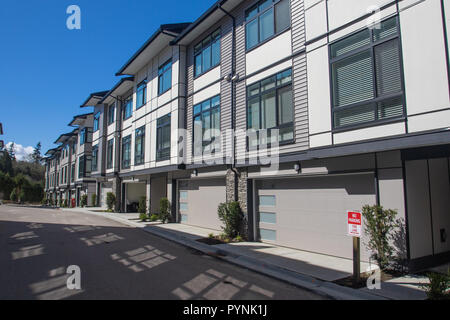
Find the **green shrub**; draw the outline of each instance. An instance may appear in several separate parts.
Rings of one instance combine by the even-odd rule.
[[[243,242],[244,240],[245,239],[241,236],[239,235],[235,237],[234,241],[237,242]]]
[[[365,205],[362,210],[362,215],[365,220],[365,233],[369,239],[367,244],[369,249],[372,251],[372,257],[377,262],[380,269],[384,271],[387,270],[392,260],[393,253],[394,249],[390,241],[393,237],[393,232],[397,226],[396,222],[397,210],[385,209],[381,206],[373,206]]]
[[[110,192],[108,192],[107,195],[106,204],[107,202],[107,207],[110,212],[113,212],[116,202],[116,197],[114,193]]]
[[[147,211],[147,198],[144,196],[142,196],[139,201],[138,208],[138,213],[146,215]]]
[[[41,201],[41,205],[44,206],[46,206],[48,202],[48,200],[45,196]]]
[[[215,237],[214,233],[209,233],[208,236],[209,240],[210,239],[216,238]]]
[[[150,217],[150,221],[153,222],[155,222],[159,220],[159,215],[157,214],[152,214]]]
[[[147,214],[145,212],[141,213],[143,212],[139,213],[139,219],[143,222],[147,220],[148,218]]]
[[[168,199],[166,198],[161,198],[160,203],[160,219],[163,223],[167,223],[170,222],[171,217],[170,214],[170,203]]]
[[[87,194],[83,194],[81,197],[80,206],[83,208],[87,206],[87,202],[88,198]]]
[[[63,203],[63,207],[66,208],[68,208],[68,201],[66,198]]]
[[[240,207],[239,202],[230,202],[228,203],[223,203],[219,205],[218,210],[218,215],[223,224],[222,228],[225,234],[228,238],[232,239],[241,234],[242,227],[244,218],[242,211]]]
[[[429,300],[445,300],[450,299],[450,270],[447,274],[443,274],[434,272],[428,273],[427,276],[429,280],[429,284],[425,284],[421,286],[425,291]]]
[[[95,207],[97,206],[97,196],[95,193],[91,195],[92,206]]]
[[[10,200],[14,202],[17,202],[18,200],[18,198],[17,193],[15,187],[11,192],[10,196]]]

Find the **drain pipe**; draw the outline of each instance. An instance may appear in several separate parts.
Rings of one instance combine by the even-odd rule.
[[[223,8],[221,2],[216,6],[229,17],[231,18],[232,22],[232,51],[231,70],[231,74],[226,77],[227,81],[231,82],[231,127],[232,131],[231,154],[232,158],[230,168],[234,174],[234,195],[235,201],[238,201],[238,178],[240,174],[236,168],[235,151],[235,108],[236,104],[235,100],[236,94],[236,81],[238,78],[236,74],[236,18]]]

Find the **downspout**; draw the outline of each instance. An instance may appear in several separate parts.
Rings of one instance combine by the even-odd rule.
[[[231,163],[231,169],[234,174],[234,181],[235,185],[234,196],[236,202],[238,199],[238,179],[240,175],[236,168],[235,151],[235,113],[236,103],[235,99],[236,95],[236,36],[236,18],[223,8],[222,7],[220,2],[217,7],[228,16],[232,19],[232,59],[231,74],[227,77],[231,83],[231,127],[232,131],[231,156],[232,156]]]

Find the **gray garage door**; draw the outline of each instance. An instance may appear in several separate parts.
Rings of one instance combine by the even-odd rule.
[[[357,175],[342,175],[318,177],[291,178],[283,179],[258,181],[256,185],[257,191],[256,201],[258,228],[258,234],[261,240],[289,247],[346,258],[352,258],[352,240],[347,235],[346,215],[348,210],[359,210],[366,204],[372,204],[376,203],[375,196],[374,178],[373,174],[361,174]],[[366,261],[368,257],[367,250],[363,248],[361,258]]]
[[[179,212],[181,219],[181,223],[208,228],[216,230],[220,230],[221,223],[217,215],[217,209],[219,204],[226,201],[226,195],[225,178],[216,178],[214,179],[209,179],[187,180],[179,181]]]
[[[107,206],[106,200],[107,198],[107,193],[112,192],[112,183],[103,183],[101,184],[100,201],[100,206],[104,208],[108,207]]]

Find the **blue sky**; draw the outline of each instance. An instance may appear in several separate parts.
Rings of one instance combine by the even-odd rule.
[[[60,134],[71,131],[67,125],[75,115],[91,111],[79,107],[91,92],[108,90],[119,80],[114,75],[119,69],[154,32],[162,24],[194,21],[216,1],[214,0],[196,0],[192,1],[172,0],[157,1],[153,0],[61,0],[27,1],[4,0],[0,12],[0,33],[1,45],[0,56],[2,75],[0,79],[1,100],[0,105],[0,121],[3,125],[5,135],[0,137],[6,143],[12,141],[24,147],[33,146],[41,140],[43,152],[54,146],[53,143]],[[67,6],[75,4],[81,8],[81,30],[67,30],[66,21],[69,16],[66,12]]]

